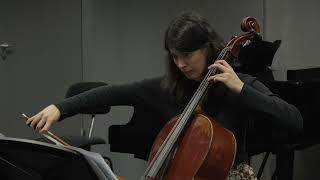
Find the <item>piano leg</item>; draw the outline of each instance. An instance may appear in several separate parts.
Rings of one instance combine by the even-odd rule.
[[[276,169],[273,176],[272,175],[272,180],[292,180],[293,178],[293,172],[294,154],[294,149],[288,148],[282,151],[277,153],[276,156]]]

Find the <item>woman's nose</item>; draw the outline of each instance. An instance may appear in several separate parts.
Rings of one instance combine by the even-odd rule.
[[[186,67],[187,64],[186,63],[184,59],[183,58],[179,58],[179,57],[175,59],[175,62],[178,68],[180,69]]]

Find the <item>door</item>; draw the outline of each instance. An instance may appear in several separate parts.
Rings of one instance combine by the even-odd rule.
[[[53,1],[49,0],[32,0],[28,1],[14,0],[0,1],[0,44],[6,43],[12,45],[14,49],[13,53],[8,55],[5,60],[0,58],[0,133],[10,137],[27,138],[35,138],[35,133],[25,125],[24,120],[21,116],[22,112],[31,115],[39,111],[48,105],[57,102],[62,99],[69,85],[74,82],[82,81],[82,65],[81,52],[82,46],[81,39],[81,20],[81,0],[57,0]],[[52,130],[59,134],[80,134],[81,122],[69,121],[58,123]]]

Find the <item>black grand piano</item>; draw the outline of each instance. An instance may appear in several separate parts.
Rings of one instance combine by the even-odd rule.
[[[279,95],[288,102],[296,106],[300,111],[303,118],[303,131],[299,134],[297,136],[288,138],[280,144],[269,144],[271,148],[266,150],[275,154],[276,156],[276,169],[271,179],[279,179],[292,180],[293,178],[294,152],[320,144],[320,137],[318,134],[318,128],[316,125],[318,108],[320,107],[320,68],[310,68],[308,69],[287,70],[287,81],[263,80],[264,84],[273,92]],[[269,154],[267,154],[264,160],[265,162]],[[263,172],[260,170],[259,175]]]
[[[277,136],[282,141],[272,140],[266,145],[266,142],[260,147],[261,143],[254,141],[251,145],[253,154],[261,152],[268,152],[258,173],[258,177],[261,175],[264,165],[270,153],[276,154],[276,169],[272,179],[281,179],[289,180],[293,179],[293,172],[294,152],[297,150],[301,150],[320,143],[320,138],[317,134],[317,130],[315,125],[318,108],[320,104],[320,67],[311,68],[305,69],[287,70],[287,81],[279,81],[275,80],[269,67],[271,66],[274,56],[281,43],[280,39],[273,42],[261,41],[253,43],[248,46],[241,49],[239,59],[242,64],[240,71],[257,77],[273,92],[289,103],[295,105],[299,110],[303,118],[303,128],[302,132],[294,136],[284,133]]]
[[[277,50],[280,46],[282,40],[277,40],[273,42],[263,41],[255,42],[246,47],[242,48],[239,55],[239,59],[243,65],[240,71],[257,77],[273,92],[289,103],[295,105],[299,110],[303,118],[303,129],[301,133],[291,136],[285,133],[278,136],[282,141],[272,140],[260,147],[261,143],[254,143],[258,141],[252,142],[252,154],[263,152],[268,152],[265,157],[258,173],[258,178],[261,174],[265,163],[270,153],[274,153],[276,156],[276,169],[272,177],[273,180],[277,179],[292,180],[293,178],[293,172],[294,152],[300,150],[320,144],[320,138],[316,124],[318,108],[320,105],[320,67],[304,69],[287,70],[287,81],[279,81],[275,80],[272,74],[272,70],[269,68],[272,64],[273,58]]]

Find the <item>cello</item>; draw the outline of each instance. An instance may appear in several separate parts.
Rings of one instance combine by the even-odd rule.
[[[196,110],[209,85],[215,85],[206,80],[211,76],[218,74],[217,69],[211,68],[207,73],[189,102],[181,114],[173,118],[165,125],[157,136],[152,147],[149,157],[148,165],[141,180],[189,180],[193,179],[198,180],[208,180],[206,179],[222,180],[226,179],[233,164],[235,159],[237,146],[235,137],[232,132],[221,125],[218,120],[203,113]],[[259,39],[260,26],[254,17],[245,17],[241,23],[241,30],[247,33],[242,35],[233,37],[222,50],[217,58],[226,60],[233,59],[237,59],[241,47],[248,41]]]

